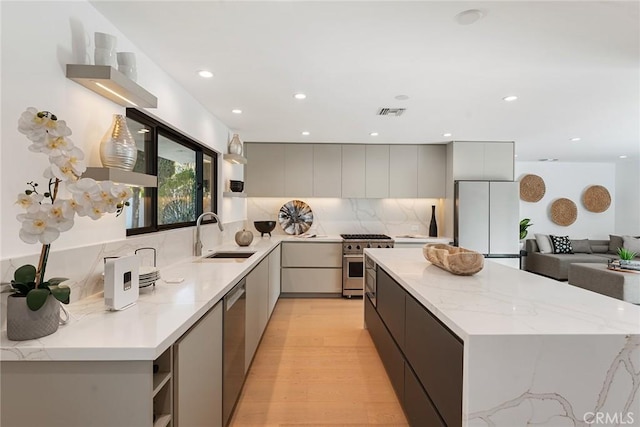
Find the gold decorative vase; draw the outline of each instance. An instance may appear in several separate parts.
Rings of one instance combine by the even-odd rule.
[[[104,167],[115,168],[130,171],[134,168],[137,157],[137,149],[135,141],[127,126],[125,116],[116,114],[113,117],[112,125],[103,138],[100,145],[100,155],[101,161]]]

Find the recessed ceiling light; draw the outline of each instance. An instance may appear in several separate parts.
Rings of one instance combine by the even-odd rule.
[[[294,93],[294,98],[300,100],[306,99],[306,94],[302,93],[296,93],[295,95]]]
[[[503,100],[507,102],[511,102],[517,100],[518,98],[518,97],[514,95],[510,95],[503,98]]]
[[[450,137],[453,135],[450,133],[443,133],[442,136],[446,137]]]
[[[581,138],[579,137],[574,137],[570,139],[570,141],[575,142],[577,142],[581,140]]]
[[[470,9],[459,13],[455,16],[455,20],[461,25],[469,25],[474,23],[481,19],[485,14],[484,12],[478,9]]]
[[[380,134],[377,132],[372,132],[371,131],[370,136],[377,136]]]
[[[400,101],[408,100],[410,97],[407,95],[406,95],[400,94],[402,95],[398,95],[394,97],[397,100],[402,100]]]
[[[514,158],[517,158],[518,156],[518,154],[514,154]]]
[[[234,109],[233,108],[232,113],[237,114],[242,114],[242,110],[240,109]]]
[[[212,72],[207,70],[201,70],[197,72],[200,77],[207,78],[211,78],[214,76]]]
[[[629,157],[626,155],[620,155],[619,158],[621,159],[625,159]]]
[[[300,133],[304,136],[309,136],[310,134],[310,132],[308,131],[304,131]]]

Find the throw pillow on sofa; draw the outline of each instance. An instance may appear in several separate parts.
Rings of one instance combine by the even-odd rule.
[[[623,248],[633,252],[636,252],[636,254],[640,254],[640,239],[630,236],[622,236],[623,242]]]
[[[572,247],[573,253],[585,253],[589,254],[593,253],[590,243],[588,239],[575,240],[571,239],[570,242]]]
[[[558,236],[550,235],[549,237],[551,241],[553,248],[553,254],[573,254],[573,249],[571,245],[571,242],[568,236]]]
[[[613,235],[609,235],[610,238],[609,243],[609,253],[612,254],[617,254],[619,248],[623,248],[623,239],[621,236]]]
[[[549,235],[534,233],[536,234],[534,234],[539,251],[544,254],[547,253],[553,253],[553,250]]]

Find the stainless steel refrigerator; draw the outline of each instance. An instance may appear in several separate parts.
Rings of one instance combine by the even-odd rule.
[[[519,258],[519,182],[501,181],[455,181],[454,238],[454,245],[480,252],[489,258]]]

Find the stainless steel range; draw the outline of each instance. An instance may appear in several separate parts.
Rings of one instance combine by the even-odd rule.
[[[341,234],[343,241],[343,266],[342,295],[349,298],[353,296],[363,296],[364,292],[364,259],[363,252],[365,248],[393,248],[394,244],[394,240],[389,236],[382,234]]]

